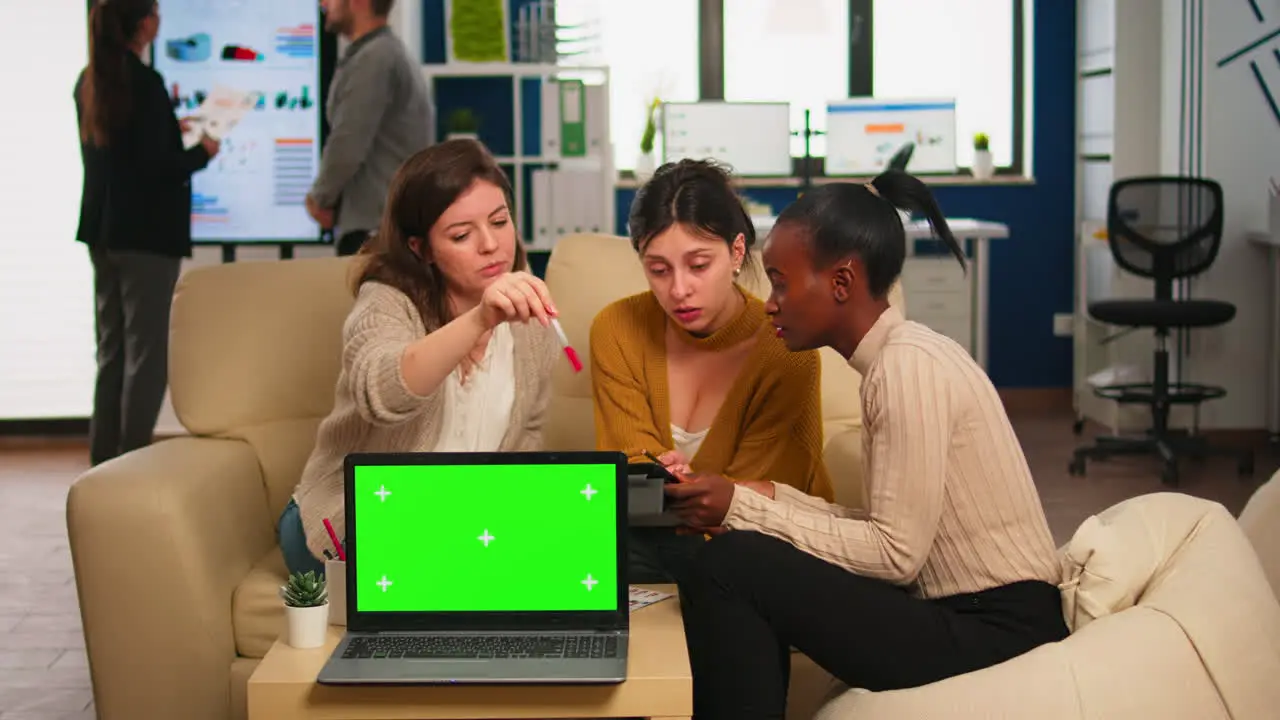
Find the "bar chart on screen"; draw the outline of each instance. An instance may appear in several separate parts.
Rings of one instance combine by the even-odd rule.
[[[154,65],[164,78],[176,113],[189,119],[193,135],[215,125],[226,132],[208,134],[221,142],[218,154],[205,169],[192,176],[192,230],[195,243],[234,243],[295,244],[321,241],[320,229],[305,210],[305,198],[319,166],[322,124],[321,14],[314,0],[276,0],[260,3],[201,0],[166,0],[163,23],[155,47]],[[202,117],[220,92],[242,99],[243,112],[232,123],[217,124]],[[194,145],[200,137],[188,137],[188,145]]]

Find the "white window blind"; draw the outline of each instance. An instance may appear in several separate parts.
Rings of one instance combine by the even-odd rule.
[[[1009,0],[894,0],[874,3],[874,33],[873,88],[876,97],[896,99],[952,97],[956,98],[957,160],[962,168],[972,165],[974,133],[983,132],[989,135],[990,149],[997,166],[1008,166],[1012,163],[1014,142],[1013,121],[1013,2]]]
[[[646,119],[646,105],[656,96],[665,101],[696,101],[698,97],[698,0],[556,0],[556,23],[573,26],[563,34],[575,40],[563,43],[564,51],[576,53],[560,62],[567,66],[608,66],[610,70],[610,133],[614,148],[616,170],[630,170],[635,168]]]
[[[4,130],[0,134],[0,419],[27,419],[89,416],[95,371],[92,274],[85,247],[75,242],[82,174],[72,88],[87,59],[85,0],[43,0],[36,2],[6,4],[6,19],[0,26],[0,67],[5,68],[6,94],[19,106],[5,113]]]
[[[826,103],[849,96],[849,0],[729,0],[724,3],[724,89],[726,101],[770,101],[791,103],[791,131],[798,133],[804,129],[804,110],[810,110],[810,130],[826,131]],[[826,154],[825,135],[811,137],[811,155],[820,157]],[[804,155],[804,138],[798,134],[791,141],[793,157]]]

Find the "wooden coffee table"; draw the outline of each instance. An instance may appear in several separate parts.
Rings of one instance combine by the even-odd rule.
[[[301,651],[277,640],[247,682],[249,720],[398,720],[421,719],[482,720],[528,718],[689,718],[692,714],[692,681],[678,600],[675,596],[631,613],[628,679],[620,685],[596,686],[533,685],[475,686],[320,686],[314,681],[346,629],[331,626],[325,646]],[[675,594],[675,586],[647,586]]]

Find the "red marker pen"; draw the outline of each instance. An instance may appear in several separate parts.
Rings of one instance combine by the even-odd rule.
[[[551,320],[552,325],[563,347],[564,352],[571,364],[575,372],[582,372],[583,366],[576,352],[569,342],[557,318],[552,317]]]

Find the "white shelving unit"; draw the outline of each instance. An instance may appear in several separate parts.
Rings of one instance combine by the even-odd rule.
[[[613,219],[616,215],[614,184],[613,151],[608,135],[610,124],[609,92],[609,68],[527,63],[429,63],[422,66],[423,73],[434,94],[436,80],[442,78],[509,78],[511,82],[513,117],[513,155],[494,155],[498,163],[512,168],[512,188],[516,199],[515,218],[524,219],[524,203],[533,200],[526,186],[526,167],[544,167],[598,173],[603,217],[609,219],[607,232],[612,232]],[[592,122],[603,130],[589,140],[586,157],[565,158],[560,155],[554,142],[547,141],[547,127],[543,128],[542,139],[535,153],[524,147],[525,98],[522,90],[525,80],[540,79],[544,88],[563,79],[579,79],[589,86],[601,86],[599,107],[602,116]],[[533,251],[549,251],[557,238],[539,239],[534,237],[533,228],[522,227],[521,232],[527,248]],[[540,107],[538,111],[544,125],[550,120],[559,120],[559,106],[552,109]],[[539,96],[545,105],[548,94],[545,90]]]
[[[1088,377],[1107,369],[1127,368],[1137,375],[1128,381],[1150,381],[1154,341],[1151,332],[1140,329],[1103,346],[1102,340],[1123,330],[1091,319],[1086,310],[1090,302],[1110,298],[1152,298],[1153,284],[1115,267],[1106,238],[1107,199],[1113,181],[1128,177],[1155,174],[1160,172],[1162,0],[1080,0],[1078,7],[1077,109],[1076,294],[1074,329],[1074,392],[1077,417],[1100,423],[1114,432],[1141,430],[1150,426],[1149,410],[1139,406],[1124,407],[1093,395]],[[1179,419],[1176,412],[1170,422],[1176,426]]]

